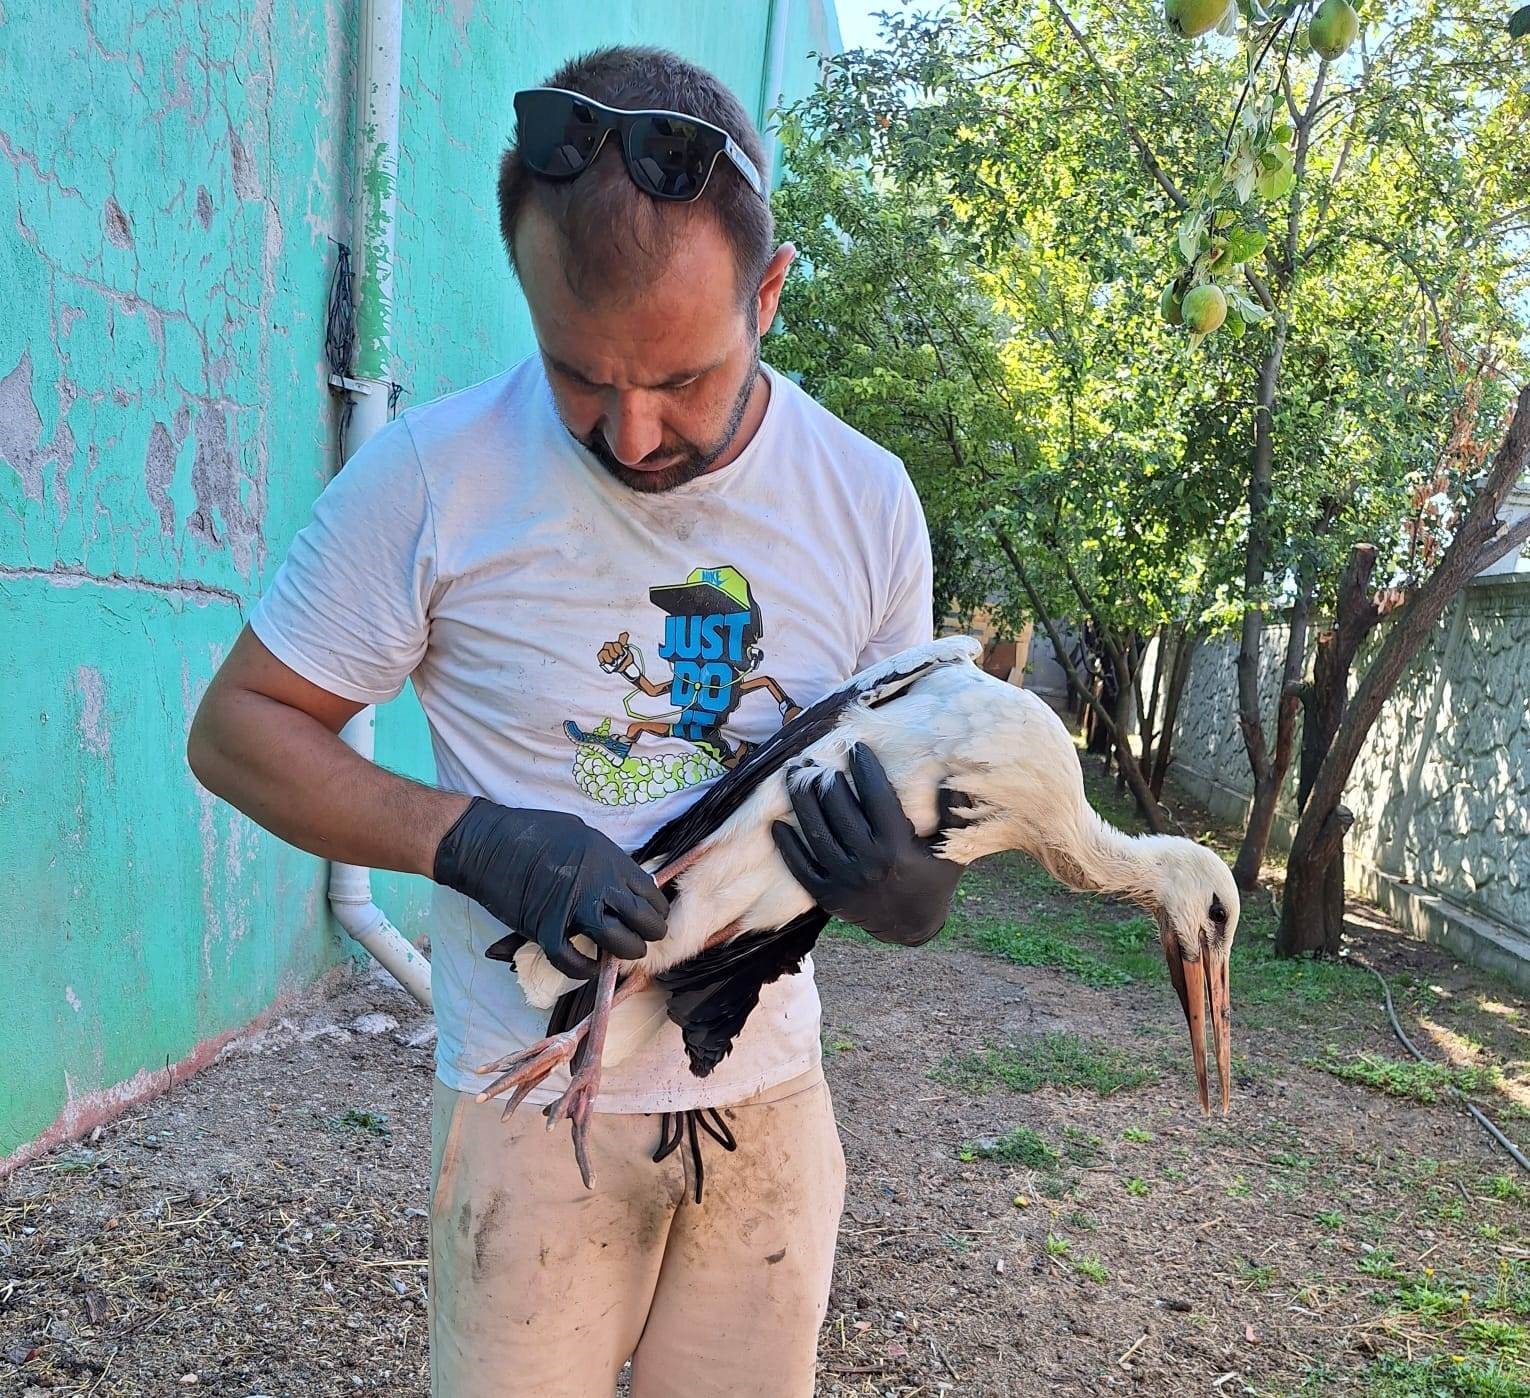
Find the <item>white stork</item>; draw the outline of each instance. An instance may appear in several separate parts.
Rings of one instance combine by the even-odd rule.
[[[964,864],[1002,850],[1021,849],[1069,887],[1126,898],[1153,911],[1172,980],[1187,1019],[1201,1106],[1210,1111],[1204,1028],[1208,1002],[1224,1114],[1230,1093],[1229,954],[1241,907],[1236,885],[1221,858],[1188,838],[1124,835],[1087,804],[1077,749],[1060,719],[1035,695],[987,675],[975,665],[976,642],[957,636],[914,648],[867,669],[779,730],[681,816],[661,829],[635,856],[671,898],[667,933],[637,962],[621,963],[602,953],[597,980],[580,986],[553,968],[535,942],[519,946],[513,964],[529,1002],[555,1011],[546,1040],[477,1070],[498,1076],[477,1100],[511,1092],[506,1116],[554,1069],[573,1060],[570,1086],[545,1113],[571,1119],[581,1172],[591,1182],[584,1143],[604,1060],[619,1062],[669,1017],[681,1027],[693,1073],[703,1077],[727,1054],[766,984],[797,969],[828,919],[783,864],[770,833],[773,822],[790,819],[787,784],[809,782],[845,768],[852,747],[864,742],[880,760],[917,832],[934,833],[942,788],[969,797],[963,824],[945,833],[942,857]]]

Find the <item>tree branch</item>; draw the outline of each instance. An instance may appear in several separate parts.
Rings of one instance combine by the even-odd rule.
[[[1154,153],[1127,114],[1116,82],[1097,57],[1083,34],[1059,0],[1048,0],[1051,5],[1080,46],[1089,62],[1102,79],[1114,102],[1117,116],[1125,132],[1137,150],[1149,172],[1179,210],[1188,207],[1188,200],[1168,176]]]
[[[1365,739],[1402,674],[1423,646],[1446,607],[1481,567],[1503,555],[1517,540],[1530,536],[1530,518],[1505,527],[1498,517],[1511,486],[1530,468],[1530,385],[1519,393],[1516,409],[1485,482],[1437,568],[1404,604],[1362,679],[1314,785],[1293,848],[1312,846],[1318,835],[1317,822],[1337,806]]]

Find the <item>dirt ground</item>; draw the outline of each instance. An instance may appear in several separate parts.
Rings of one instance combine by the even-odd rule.
[[[1391,1035],[1374,978],[1360,966],[1294,966],[1269,957],[1272,920],[1260,902],[1247,907],[1234,973],[1236,1084],[1232,1117],[1206,1120],[1195,1109],[1183,1025],[1144,919],[1096,900],[1067,897],[1017,857],[975,869],[949,932],[918,953],[887,949],[844,931],[819,952],[826,1065],[841,1120],[851,1181],[821,1359],[821,1395],[1361,1394],[1376,1398],[1530,1394],[1530,1180],[1443,1093],[1447,1079],[1468,1090],[1523,1147],[1530,1136],[1530,1017],[1508,987],[1401,936],[1370,911],[1356,907],[1351,956],[1388,976],[1405,1026],[1438,1067],[1417,1069]],[[384,977],[358,973],[160,1100],[0,1183],[0,1393],[134,1395],[197,1390],[249,1398],[427,1390],[426,1233],[431,1025]]]

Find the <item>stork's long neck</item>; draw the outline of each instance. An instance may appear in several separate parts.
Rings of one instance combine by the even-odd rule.
[[[1163,843],[1175,837],[1155,835],[1128,836],[1104,820],[1088,804],[1083,804],[1075,820],[1064,828],[1047,831],[1047,843],[1030,851],[1055,878],[1077,890],[1103,893],[1148,906],[1154,903],[1158,890]]]

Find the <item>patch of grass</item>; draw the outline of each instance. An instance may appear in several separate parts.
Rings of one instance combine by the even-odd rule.
[[[335,1132],[351,1131],[361,1134],[367,1134],[386,1139],[392,1136],[391,1128],[384,1115],[365,1110],[351,1108],[339,1116],[328,1119],[325,1124],[328,1129]]]
[[[1142,1128],[1128,1127],[1122,1133],[1123,1140],[1133,1143],[1144,1143],[1151,1142],[1154,1138],[1154,1134]]]
[[[1374,1052],[1364,1051],[1348,1059],[1338,1059],[1330,1048],[1327,1058],[1315,1061],[1315,1066],[1346,1082],[1368,1087],[1388,1095],[1423,1103],[1439,1102],[1450,1085],[1464,1092],[1477,1091],[1494,1086],[1500,1078],[1499,1070],[1493,1066],[1454,1068],[1441,1064],[1393,1059]]]
[[[1126,1181],[1125,1186],[1127,1192],[1136,1197],[1146,1197],[1150,1192],[1150,1187],[1147,1182],[1139,1177],[1132,1177]]]
[[[1050,1170],[1059,1162],[1058,1153],[1040,1134],[1028,1127],[1018,1126],[997,1138],[965,1143],[958,1149],[958,1158],[964,1162],[987,1160],[1010,1164],[1019,1164],[1033,1169]]]
[[[1048,1232],[1045,1242],[1045,1249],[1048,1255],[1054,1257],[1067,1257],[1071,1255],[1071,1243],[1066,1239]]]
[[[826,938],[879,946],[883,945],[862,928],[838,919],[831,919],[825,927],[821,935]]]
[[[1432,1280],[1421,1283],[1409,1283],[1399,1288],[1393,1297],[1401,1308],[1432,1320],[1454,1313],[1463,1306],[1462,1293],[1447,1291],[1435,1285]]]
[[[1521,1324],[1489,1318],[1469,1320],[1458,1333],[1467,1346],[1474,1350],[1507,1359],[1515,1359],[1530,1355],[1530,1329]]]
[[[1377,1361],[1365,1372],[1365,1398],[1525,1398],[1527,1388],[1523,1380],[1508,1373],[1496,1361],[1483,1364],[1463,1356],[1453,1355],[1414,1360],[1390,1355]]]
[[[1098,1221],[1081,1209],[1074,1211],[1069,1217],[1068,1221],[1070,1225],[1084,1231],[1097,1231],[1099,1227]]]
[[[1331,1211],[1322,1211],[1315,1214],[1315,1219],[1320,1225],[1335,1232],[1343,1227],[1345,1220],[1342,1212],[1335,1210]]]
[[[1400,1281],[1404,1276],[1402,1269],[1397,1266],[1390,1250],[1377,1248],[1361,1258],[1358,1264],[1359,1270],[1366,1274],[1383,1280]]]
[[[983,1091],[999,1083],[1016,1092],[1031,1092],[1047,1086],[1088,1088],[1103,1097],[1155,1081],[1158,1074],[1134,1056],[1105,1045],[1095,1044],[1073,1035],[1056,1033],[1020,1040],[1008,1046],[946,1060],[932,1075],[938,1080],[973,1092]]]
[[[1311,1159],[1293,1151],[1280,1150],[1271,1152],[1268,1158],[1271,1164],[1282,1169],[1306,1171],[1310,1169],[1313,1163]]]
[[[1070,1163],[1081,1166],[1089,1166],[1097,1163],[1103,1158],[1102,1139],[1098,1136],[1071,1126],[1063,1129],[1064,1143],[1064,1155]]]
[[[1265,1265],[1257,1266],[1246,1262],[1240,1267],[1239,1278],[1247,1283],[1250,1289],[1261,1291],[1268,1289],[1276,1279],[1277,1269],[1273,1266]]]
[[[1530,1190],[1518,1181],[1508,1175],[1494,1175],[1483,1182],[1487,1194],[1494,1199],[1517,1202],[1530,1202]]]
[[[1097,1284],[1104,1284],[1109,1278],[1109,1271],[1099,1259],[1087,1256],[1074,1260],[1075,1271]]]
[[[1466,1207],[1463,1201],[1453,1196],[1445,1196],[1438,1204],[1436,1208],[1436,1215],[1443,1220],[1453,1222],[1459,1222],[1466,1219]]]
[[[1116,987],[1131,983],[1133,976],[1104,959],[1080,948],[1075,940],[1064,936],[1044,925],[1023,926],[1015,922],[983,920],[973,923],[965,929],[966,934],[977,946],[1016,964],[1057,969],[1094,988]],[[1059,925],[1081,929],[1089,922],[1076,916],[1065,921],[1059,920]]]

